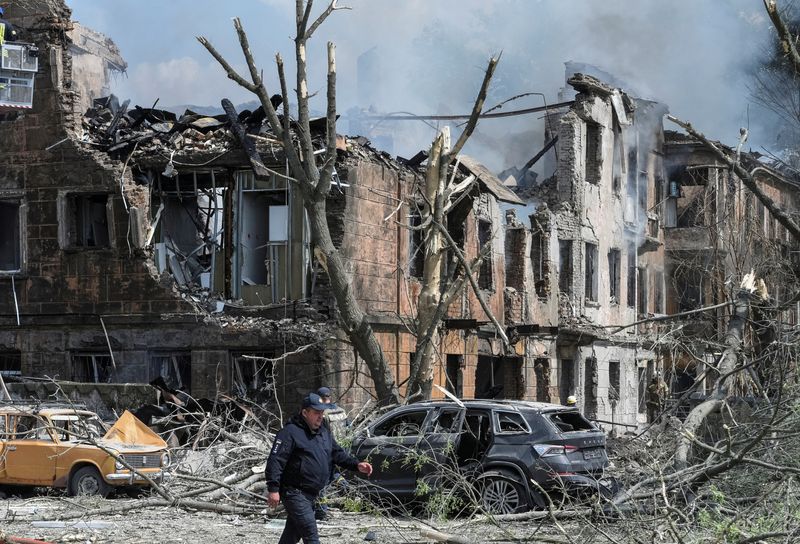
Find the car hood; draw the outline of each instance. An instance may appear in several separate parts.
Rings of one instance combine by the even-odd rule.
[[[134,449],[138,451],[155,451],[167,448],[167,443],[157,434],[148,427],[141,421],[128,411],[125,411],[122,415],[99,442],[105,446],[123,451],[128,451]]]

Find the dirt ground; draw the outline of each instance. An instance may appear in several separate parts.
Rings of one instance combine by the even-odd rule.
[[[131,499],[116,498],[105,500],[97,498],[78,498],[62,496],[41,496],[25,499],[8,499],[0,502],[0,534],[58,543],[138,543],[153,542],[186,543],[211,542],[264,543],[277,542],[283,527],[283,519],[268,519],[264,516],[241,516],[202,512],[192,512],[179,508],[149,508],[121,514],[93,515],[94,510],[131,504]],[[418,543],[435,541],[422,535],[420,529],[426,525],[421,520],[401,519],[372,514],[355,514],[332,510],[330,520],[319,524],[322,542],[349,543],[375,542],[380,543]],[[562,535],[555,526],[537,521],[519,522],[504,522],[498,527],[485,523],[467,523],[464,519],[446,522],[433,522],[429,526],[465,538],[474,543],[512,541],[514,537],[532,538],[537,535],[546,541],[548,536],[557,539]],[[87,514],[79,520],[58,521],[61,515],[83,509]],[[58,523],[59,527],[41,527]],[[593,540],[585,537],[584,542]]]

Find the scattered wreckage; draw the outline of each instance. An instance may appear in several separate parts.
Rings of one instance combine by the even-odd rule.
[[[166,442],[129,412],[124,412],[117,422],[109,429],[94,412],[62,403],[35,405],[28,402],[9,402],[0,408],[0,487],[48,487],[65,489],[69,495],[99,495],[107,498],[116,488],[142,488],[163,480],[171,461]]]

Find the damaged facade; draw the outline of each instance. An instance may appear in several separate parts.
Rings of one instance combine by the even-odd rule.
[[[91,99],[115,70],[125,68],[114,49],[104,52],[96,48],[107,39],[87,31],[62,33],[70,28],[68,9],[56,12],[44,8],[17,21],[41,29],[34,39],[42,51],[32,114],[8,110],[0,127],[0,138],[11,143],[0,151],[0,204],[7,227],[2,236],[0,357],[4,374],[84,382],[147,382],[162,375],[169,385],[202,397],[229,392],[295,403],[307,390],[326,384],[346,393],[345,403],[365,400],[369,395],[353,385],[355,381],[369,389],[362,367],[336,323],[336,310],[326,274],[313,257],[303,203],[289,181],[282,148],[263,126],[263,110],[211,117],[188,112],[182,115],[120,103],[113,97]],[[413,263],[421,247],[405,224],[412,219],[407,203],[392,221],[398,202],[408,202],[422,167],[406,165],[372,149],[365,140],[340,138],[336,182],[326,208],[333,239],[349,262],[358,301],[366,311],[399,383],[406,377],[416,340],[406,327],[419,286]],[[436,378],[460,395],[473,396],[477,372],[481,388],[495,387],[502,352],[474,295],[466,292],[451,309],[441,348],[448,362]],[[479,164],[465,160],[462,175],[473,173],[479,182],[462,207],[460,238],[467,257],[476,257],[481,243],[492,241],[491,259],[482,266],[480,284],[494,314],[503,317],[504,267],[499,200],[520,204],[520,200]],[[253,169],[251,144],[267,167]],[[92,47],[67,39],[90,35]]]
[[[100,92],[125,64],[107,37],[71,25],[68,8],[43,2],[39,10],[6,12],[21,27],[38,29],[29,37],[39,53],[30,110],[0,108],[0,323],[0,370],[7,379],[21,376],[83,382],[148,382],[162,375],[170,386],[204,398],[228,391],[294,406],[303,393],[324,384],[344,394],[343,403],[356,406],[369,398],[369,374],[340,329],[327,275],[314,256],[303,201],[289,179],[281,144],[264,127],[263,109],[213,116],[130,106]],[[665,373],[675,391],[694,367],[662,339],[653,323],[629,326],[641,319],[711,304],[726,297],[725,280],[734,269],[725,237],[686,232],[699,227],[712,234],[726,205],[737,218],[754,218],[777,251],[791,252],[785,235],[727,173],[695,144],[663,133],[664,105],[636,98],[593,77],[570,73],[569,85],[577,93],[568,108],[546,115],[545,152],[538,155],[553,175],[538,183],[524,172],[514,187],[506,186],[477,161],[462,156],[459,176],[475,176],[475,188],[447,218],[449,232],[470,260],[488,243],[492,250],[476,276],[481,293],[512,342],[506,350],[472,290],[464,289],[444,319],[434,381],[459,397],[520,399],[561,402],[573,394],[588,417],[629,426],[645,421],[645,388],[655,373]],[[339,137],[335,184],[326,204],[332,239],[349,264],[353,288],[399,384],[407,379],[417,340],[408,328],[421,287],[424,247],[411,201],[425,159],[395,160],[371,147],[365,139]],[[769,180],[770,191],[788,204],[793,187]],[[705,259],[694,272],[681,265],[688,253]],[[710,325],[717,335],[725,324],[722,308]],[[715,207],[697,206],[693,195],[710,195]],[[324,119],[313,129],[324,135]],[[685,334],[707,334],[700,327]]]

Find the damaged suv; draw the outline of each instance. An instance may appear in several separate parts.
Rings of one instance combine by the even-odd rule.
[[[111,428],[107,428],[94,412],[73,408],[12,405],[0,407],[0,487],[15,486],[65,488],[70,495],[99,495],[106,497],[116,488],[142,487],[161,480],[170,461],[166,442],[127,411],[119,419]]]
[[[604,474],[608,461],[605,435],[576,409],[552,404],[521,401],[467,400],[461,402],[431,401],[395,408],[376,420],[353,441],[353,454],[372,463],[374,471],[369,480],[370,489],[380,496],[408,500],[418,497],[421,489],[429,489],[438,482],[440,486],[449,466],[473,483],[485,511],[495,514],[515,513],[546,505],[555,495],[580,496],[612,493],[613,481]]]

